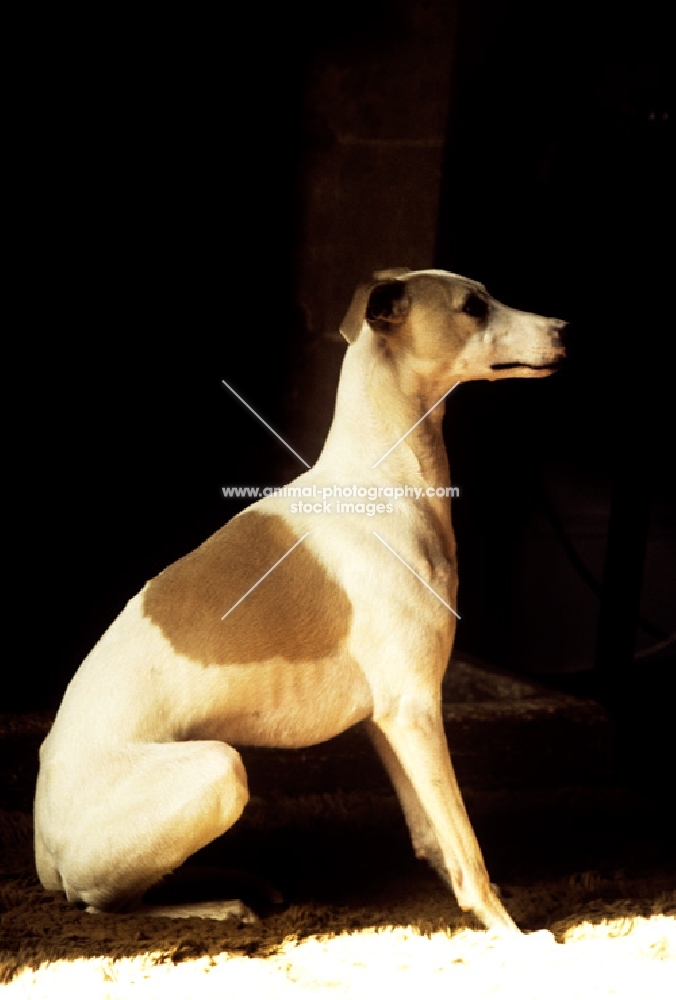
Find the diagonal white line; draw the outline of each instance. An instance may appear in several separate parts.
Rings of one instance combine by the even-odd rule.
[[[389,545],[377,532],[373,531],[372,532],[378,539],[417,579],[449,610],[453,613],[458,620],[460,620],[460,616],[426,581]]]
[[[310,465],[269,425],[269,424],[224,380],[222,382],[236,398],[246,406],[268,430],[284,444],[294,455],[297,458],[310,470]]]
[[[253,586],[221,617],[222,621],[270,574],[304,539],[311,532],[306,532],[271,568],[267,570]]]
[[[372,467],[374,469],[413,431],[432,411],[461,383],[458,381],[436,402],[428,410],[401,438],[387,451],[378,459]]]

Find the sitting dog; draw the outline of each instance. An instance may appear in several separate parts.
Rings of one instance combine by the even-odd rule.
[[[51,731],[42,746],[34,809],[36,866],[43,886],[99,911],[135,904],[147,889],[236,822],[248,799],[247,778],[236,745],[300,748],[327,740],[357,723],[364,724],[393,782],[407,820],[416,854],[427,859],[450,884],[460,904],[490,928],[517,929],[492,887],[455,778],[442,723],[441,686],[454,639],[457,571],[448,497],[449,468],[442,436],[443,399],[460,380],[547,376],[563,359],[562,322],[510,309],[492,298],[481,284],[442,270],[391,270],[358,288],[341,330],[349,344],[342,367],[333,422],[320,458],[292,484],[317,497],[336,496],[336,487],[369,487],[378,500],[372,517],[330,501],[290,505],[287,497],[272,494],[244,510],[196,549],[163,571],[134,596],[85,660],[68,687]],[[411,487],[412,497],[391,493],[394,487]]]

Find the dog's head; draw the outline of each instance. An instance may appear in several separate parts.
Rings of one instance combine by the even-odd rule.
[[[405,350],[412,361],[418,360],[423,367],[430,366],[460,380],[495,379],[509,377],[541,377],[550,374],[559,367],[565,355],[561,335],[566,322],[512,309],[492,298],[481,283],[441,270],[410,271],[401,268],[376,273],[371,282],[359,286],[341,328],[342,335],[352,344],[361,334],[375,336],[383,348],[396,352]]]

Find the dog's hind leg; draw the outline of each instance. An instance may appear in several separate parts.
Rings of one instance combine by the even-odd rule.
[[[83,902],[93,910],[121,909],[137,903],[145,891],[202,847],[223,833],[239,818],[248,799],[246,775],[239,754],[227,744],[214,741],[191,742],[132,744],[109,749],[80,747],[78,758],[65,761],[62,755],[44,755],[34,803],[38,874],[47,889],[63,888],[69,900]]]

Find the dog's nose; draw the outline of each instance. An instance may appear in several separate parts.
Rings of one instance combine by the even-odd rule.
[[[551,319],[549,325],[549,333],[553,340],[558,340],[564,347],[566,344],[569,325],[566,321],[555,319]]]

